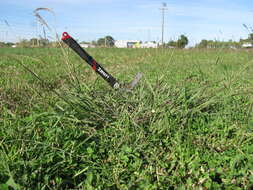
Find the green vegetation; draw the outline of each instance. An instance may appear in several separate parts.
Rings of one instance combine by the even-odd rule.
[[[177,41],[169,41],[167,45],[169,47],[173,47],[182,49],[186,47],[187,44],[188,46],[189,41],[187,37],[185,35],[181,35]]]
[[[249,44],[253,44],[253,33],[250,33],[247,39],[240,39],[239,42],[231,40],[227,41],[211,40],[207,40],[205,39],[201,40],[201,42],[194,47],[198,48],[210,48],[214,49],[221,48],[226,48],[237,49],[242,48],[242,45],[246,43]]]
[[[99,38],[96,43],[96,45],[100,46],[109,47],[113,47],[115,42],[114,38],[110,36],[106,36],[103,38]]]
[[[237,49],[242,47],[242,45],[245,41],[236,42],[231,40],[229,41],[221,41],[207,40],[202,40],[198,45],[197,43],[196,48],[214,48],[212,49],[217,48],[228,48]]]
[[[10,42],[4,43],[6,42],[0,42],[0,48],[5,47],[11,47],[11,46],[15,44]]]
[[[88,51],[116,77],[122,81],[130,81],[138,70],[143,72],[145,77],[133,92],[114,91],[72,52],[67,49],[64,55],[60,49],[20,48],[11,49],[2,48],[0,54],[0,189],[70,189],[219,189],[249,189],[253,183],[253,119],[252,115],[253,89],[253,53],[248,51],[222,50],[131,49],[88,49]],[[22,64],[38,75],[43,81],[38,80],[21,65]]]

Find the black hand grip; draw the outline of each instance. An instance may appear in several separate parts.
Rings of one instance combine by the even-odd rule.
[[[91,66],[94,71],[95,71],[114,88],[119,88],[119,84],[116,79],[109,74],[101,65],[97,63],[95,59],[88,54],[71,36],[70,37],[68,33],[64,32],[62,38],[63,42],[64,42],[73,50],[84,60]]]

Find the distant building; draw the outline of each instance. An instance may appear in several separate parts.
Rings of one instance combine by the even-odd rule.
[[[95,48],[95,45],[92,44],[82,43],[79,45],[83,48]]]
[[[149,41],[151,42],[146,42],[142,44],[141,43],[141,48],[158,48],[158,44],[155,42],[153,42]]]
[[[253,44],[249,43],[243,43],[242,46],[242,48],[253,48]]]
[[[141,42],[136,42],[138,43],[134,43],[132,48],[141,48]]]
[[[141,41],[135,40],[119,40],[115,41],[115,47],[120,48],[140,48],[141,44]]]
[[[10,46],[13,48],[16,48],[18,46],[14,44],[15,45]]]

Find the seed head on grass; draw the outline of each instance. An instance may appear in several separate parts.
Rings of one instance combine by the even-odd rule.
[[[37,19],[42,25],[46,26],[49,31],[52,32],[52,30],[50,26],[48,24],[39,13],[39,11],[43,11],[41,10],[46,11],[47,11],[51,13],[55,16],[55,14],[51,9],[47,8],[38,8],[34,10],[34,15]]]
[[[52,14],[53,14],[55,21],[55,26],[56,24],[56,15],[52,9],[48,8],[36,8],[34,11],[34,15],[39,22],[40,22],[42,26],[44,26],[54,35],[56,36],[56,40],[62,52],[63,56],[63,63],[65,63],[66,64],[68,69],[68,73],[70,77],[75,85],[76,86],[80,89],[80,82],[76,72],[77,72],[75,66],[69,60],[68,54],[63,45],[61,42],[61,41],[55,27],[51,28],[50,26],[46,21],[39,13],[41,11],[46,11],[51,13]],[[46,32],[44,27],[43,28],[44,37],[46,37]]]

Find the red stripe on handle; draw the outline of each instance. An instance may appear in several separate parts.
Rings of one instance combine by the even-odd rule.
[[[97,64],[95,60],[93,60],[92,67],[95,72],[97,69]]]

